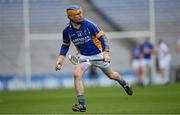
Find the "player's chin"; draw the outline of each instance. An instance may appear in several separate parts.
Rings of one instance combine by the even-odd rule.
[[[80,24],[85,20],[83,18],[78,20],[77,19],[76,23]]]

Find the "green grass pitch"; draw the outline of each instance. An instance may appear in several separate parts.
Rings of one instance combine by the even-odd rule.
[[[85,88],[85,94],[86,100],[87,112],[81,114],[84,114],[114,114],[130,114],[134,113],[141,114],[139,113],[165,114],[172,113],[176,114],[180,113],[180,84],[171,84],[173,85],[157,86],[153,86],[141,88],[135,86],[133,87],[134,91],[134,95],[130,96],[126,95],[125,91],[119,86],[113,87],[107,87]],[[76,102],[76,98],[74,89],[50,89],[48,90],[42,90],[20,91],[4,91],[0,92],[0,114],[11,113],[15,113],[17,114],[22,113],[26,113],[33,114],[31,113],[41,114],[45,113],[52,114],[71,114],[75,113],[71,110],[71,106]]]

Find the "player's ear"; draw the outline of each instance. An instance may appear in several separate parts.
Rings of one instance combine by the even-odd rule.
[[[65,16],[69,19],[71,18],[67,15]]]

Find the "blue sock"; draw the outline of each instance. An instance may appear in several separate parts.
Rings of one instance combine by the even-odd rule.
[[[83,105],[84,107],[85,103],[85,100],[84,95],[79,95],[77,96],[79,104]]]
[[[127,81],[124,80],[120,81],[120,83],[123,87],[128,84],[125,82]]]

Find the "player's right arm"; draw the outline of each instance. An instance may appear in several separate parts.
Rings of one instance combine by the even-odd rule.
[[[70,44],[70,40],[67,32],[65,31],[63,31],[63,42],[60,49],[58,59],[56,63],[55,69],[56,71],[61,69],[64,59],[69,49]]]

